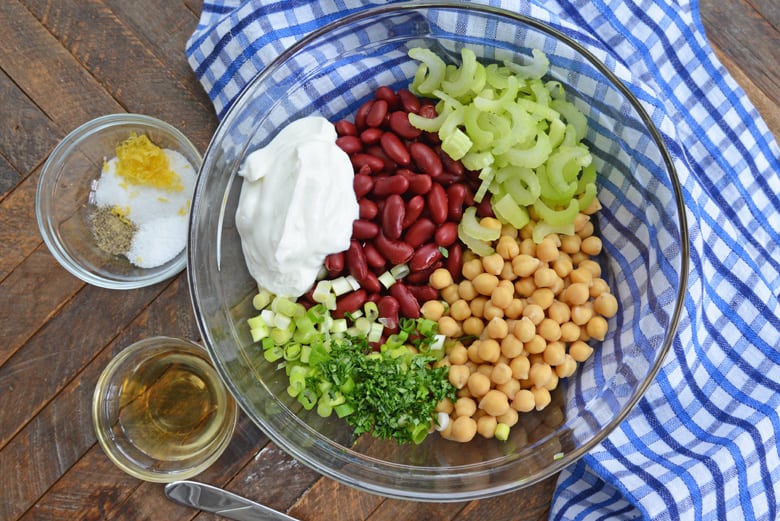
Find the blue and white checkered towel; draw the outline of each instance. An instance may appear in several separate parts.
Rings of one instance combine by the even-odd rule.
[[[670,353],[656,380],[625,422],[584,458],[560,475],[550,519],[771,520],[780,519],[780,246],[780,153],[774,138],[746,96],[715,57],[706,40],[694,0],[552,0],[504,1],[491,3],[547,22],[631,73],[622,77],[659,126],[676,164],[683,188],[690,234],[691,266],[683,315]],[[187,44],[187,57],[221,117],[248,80],[287,47],[317,27],[371,4],[356,0],[309,2],[206,0],[199,26]]]

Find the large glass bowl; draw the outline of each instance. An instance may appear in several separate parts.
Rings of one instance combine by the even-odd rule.
[[[455,501],[492,496],[533,484],[570,465],[607,436],[626,416],[652,381],[672,342],[685,289],[688,249],[683,202],[674,167],[657,129],[636,99],[602,63],[567,36],[535,20],[493,8],[460,3],[406,2],[365,10],[320,29],[282,54],[247,86],[223,119],[206,153],[193,204],[189,242],[188,275],[195,312],[205,343],[219,371],[244,411],[271,439],[294,457],[327,476],[366,491],[399,498],[436,501]],[[410,48],[423,45],[456,62],[464,44],[484,60],[505,59],[526,63],[533,49],[543,49],[550,61],[550,78],[562,82],[570,99],[587,115],[590,125],[587,140],[599,170],[599,196],[603,206],[597,221],[604,244],[603,271],[620,304],[620,312],[610,320],[610,333],[587,362],[554,393],[552,405],[540,412],[524,415],[508,441],[482,440],[462,445],[431,435],[420,445],[401,445],[365,437],[355,440],[349,428],[337,418],[321,419],[315,413],[302,411],[286,392],[286,375],[264,360],[251,341],[246,321],[254,312],[250,302],[256,288],[245,267],[234,218],[241,183],[236,174],[248,153],[267,143],[283,125],[304,115],[319,114],[333,121],[348,116],[381,85],[407,87],[417,65],[406,56]]]

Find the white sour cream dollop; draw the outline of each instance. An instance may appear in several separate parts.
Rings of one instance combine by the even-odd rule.
[[[352,224],[359,216],[359,209],[353,187],[353,169],[348,155],[335,144],[337,135],[333,125],[325,118],[313,116],[296,120],[281,130],[268,145],[251,153],[238,172],[244,178],[236,214],[236,222],[247,267],[258,286],[280,296],[297,297],[305,293],[314,283],[327,255],[347,250],[352,233]]]

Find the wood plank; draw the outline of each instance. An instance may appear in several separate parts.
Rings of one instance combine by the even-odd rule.
[[[467,504],[463,502],[451,503],[426,503],[407,501],[392,499],[386,499],[367,519],[367,521],[391,521],[408,520],[413,519],[417,521],[448,521],[456,518],[462,510]]]
[[[18,87],[4,72],[0,70],[0,97],[3,101],[0,105],[0,119],[3,123],[0,127],[0,155],[14,168],[24,176],[28,175],[40,164],[62,136],[62,133],[49,119]],[[1,184],[0,193],[6,192]]]
[[[1,204],[7,194],[11,192],[13,188],[19,184],[24,177],[0,154],[0,202]]]
[[[41,245],[4,280],[0,284],[0,350],[0,367],[31,337],[83,286],[82,282],[65,271],[50,254],[45,246]]]
[[[32,13],[77,59],[127,111],[147,114],[162,119],[182,130],[199,148],[204,149],[212,134],[216,123],[216,115],[202,92],[194,92],[179,78],[168,69],[133,31],[99,0],[63,0],[59,2],[50,2],[46,0],[23,0],[25,4]],[[101,31],[94,31],[92,27],[102,27]],[[119,48],[121,52],[110,52]],[[192,19],[193,29],[196,21]]]
[[[327,519],[331,521],[361,521],[367,518],[385,499],[379,496],[360,491],[331,479],[324,478],[317,481],[292,507],[289,511],[290,515],[299,519],[310,520]]]
[[[705,26],[717,29],[707,31],[707,35],[713,46],[727,52],[731,62],[737,65],[745,76],[775,104],[780,105],[780,93],[777,88],[780,83],[780,69],[766,67],[765,63],[780,63],[780,33],[778,29],[780,25],[780,10],[770,1],[761,2],[762,12],[757,11],[753,6],[755,2],[739,1],[701,0],[701,18]],[[764,16],[772,16],[771,22]]]

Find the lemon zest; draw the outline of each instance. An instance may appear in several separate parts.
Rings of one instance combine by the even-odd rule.
[[[116,173],[129,184],[149,186],[170,191],[180,191],[184,189],[180,176],[170,168],[168,157],[162,149],[150,141],[147,135],[131,133],[130,137],[116,147],[117,162]]]

